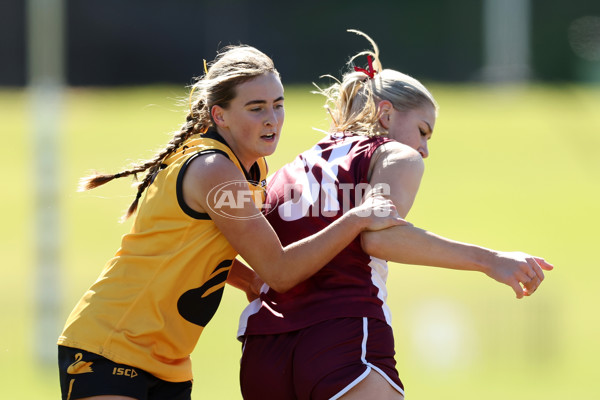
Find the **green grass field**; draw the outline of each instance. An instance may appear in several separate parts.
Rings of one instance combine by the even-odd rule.
[[[511,290],[480,274],[392,264],[388,283],[396,337],[397,366],[411,400],[452,399],[561,399],[600,400],[600,390],[596,382],[600,355],[599,264],[597,253],[600,204],[600,87],[586,88],[579,86],[504,88],[431,84],[431,88],[441,107],[420,192],[408,219],[416,225],[451,238],[502,250],[520,250],[544,257],[557,266],[533,297],[517,301]],[[60,136],[61,199],[59,203],[61,256],[59,297],[62,305],[57,323],[60,329],[71,308],[119,246],[119,237],[129,229],[129,223],[119,224],[118,219],[133,197],[129,182],[114,183],[90,192],[76,193],[77,179],[94,169],[109,172],[152,155],[181,123],[185,112],[174,102],[185,94],[182,88],[168,87],[109,89],[72,89],[66,94]],[[0,91],[1,154],[5,167],[2,201],[3,219],[0,242],[4,264],[0,286],[1,327],[0,334],[0,399],[59,399],[57,369],[36,359],[33,343],[36,331],[34,230],[33,167],[31,111],[27,92],[5,89]],[[240,399],[237,380],[241,345],[234,339],[239,315],[245,304],[245,297],[229,287],[219,312],[208,326],[193,356],[195,373],[194,399]],[[310,86],[299,86],[286,89],[286,122],[277,153],[269,159],[272,172],[322,135],[311,127],[326,129],[328,124],[320,96],[309,94]],[[60,332],[48,332],[51,339]]]

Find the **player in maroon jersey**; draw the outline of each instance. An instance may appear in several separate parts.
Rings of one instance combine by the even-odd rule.
[[[239,335],[244,344],[241,368],[241,388],[244,399],[365,399],[402,399],[404,390],[395,367],[394,344],[386,298],[387,261],[483,272],[492,278],[511,287],[519,298],[533,294],[544,278],[543,270],[553,269],[544,259],[523,253],[505,253],[447,239],[410,225],[404,225],[381,231],[363,233],[315,275],[285,292],[263,286],[260,298],[252,302],[241,315]],[[277,172],[269,182],[267,203],[272,209],[266,216],[284,245],[313,234],[337,219],[346,211],[368,198],[374,190],[384,190],[395,204],[401,216],[405,217],[412,205],[418,190],[424,167],[423,159],[429,156],[427,144],[433,133],[438,107],[431,93],[417,80],[394,70],[382,69],[376,44],[367,35],[353,31],[366,37],[374,49],[354,56],[368,55],[368,68],[356,68],[344,76],[342,81],[322,91],[331,105],[332,127],[329,135]]]

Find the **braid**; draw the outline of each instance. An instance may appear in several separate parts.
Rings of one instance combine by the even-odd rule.
[[[95,174],[85,177],[80,180],[78,191],[82,191],[89,190],[102,185],[116,179],[132,175],[137,181],[137,174],[146,171],[144,178],[137,186],[137,192],[134,200],[129,207],[126,213],[121,217],[121,222],[129,218],[137,209],[138,205],[143,193],[153,180],[159,170],[160,170],[163,160],[177,150],[181,144],[187,140],[190,136],[196,133],[204,133],[209,125],[200,117],[204,108],[204,103],[201,99],[194,108],[192,108],[186,118],[186,121],[179,130],[167,144],[165,148],[155,155],[154,158],[143,163],[136,165],[130,169],[124,170],[115,174]]]
[[[186,122],[180,130],[160,153],[156,155],[154,159],[144,165],[148,165],[148,171],[142,182],[137,187],[137,192],[136,197],[128,209],[126,213],[122,218],[123,221],[130,217],[137,209],[138,204],[141,197],[146,188],[149,186],[160,169],[163,160],[179,148],[179,146],[189,138],[192,134],[204,132],[207,127],[202,122],[198,122],[194,117],[192,112],[186,117]]]
[[[134,213],[143,194],[163,165],[165,159],[174,152],[192,135],[205,133],[213,123],[210,110],[212,106],[217,105],[226,109],[232,99],[236,98],[236,87],[240,84],[265,73],[273,73],[279,76],[270,58],[253,47],[241,45],[225,47],[217,56],[209,69],[205,68],[205,75],[199,79],[192,87],[187,100],[189,104],[189,113],[180,129],[173,136],[164,149],[157,153],[152,159],[115,174],[96,174],[80,179],[79,191],[88,190],[102,185],[115,179],[131,175],[137,180],[137,174],[143,172],[147,173],[137,187],[136,197],[121,220],[126,219]]]

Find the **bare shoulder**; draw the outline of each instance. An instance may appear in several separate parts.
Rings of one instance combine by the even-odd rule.
[[[215,187],[224,182],[245,179],[239,169],[225,155],[218,154],[208,154],[195,157],[188,165],[183,177],[182,189],[185,202],[193,209],[199,212],[204,212],[206,209],[206,202],[207,194]]]
[[[424,171],[424,163],[420,154],[415,150],[410,147],[397,142],[390,142],[381,146],[377,150],[372,158],[370,168],[369,183],[373,186],[382,186],[389,194],[390,199],[394,202],[399,214],[404,218],[408,213],[413,203],[419,188]]]
[[[373,175],[374,172],[382,172],[383,170],[394,169],[400,169],[405,172],[412,172],[422,176],[424,169],[424,164],[423,159],[417,151],[408,146],[396,141],[391,141],[379,146],[372,156],[370,165],[369,178]]]

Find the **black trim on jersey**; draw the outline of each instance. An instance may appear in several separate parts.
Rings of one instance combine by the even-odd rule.
[[[225,145],[229,148],[231,148],[230,147],[223,137],[221,136],[215,128],[209,128],[206,133],[202,134],[201,137],[215,140]]]
[[[252,165],[248,173],[245,168],[239,159],[236,154],[237,161],[241,167],[245,177],[247,181],[255,186],[260,185],[260,168],[257,161]],[[223,137],[219,134],[217,130],[213,128],[209,128],[206,133],[202,135],[203,138],[207,138],[215,140],[227,146],[232,152],[235,156],[235,153],[228,144]]]
[[[206,150],[200,151],[188,158],[182,166],[180,170],[177,178],[176,187],[176,192],[178,203],[182,210],[189,216],[196,219],[207,220],[211,219],[208,213],[202,213],[194,210],[185,203],[183,196],[183,190],[182,188],[184,175],[188,167],[192,160],[199,156],[209,154],[221,154],[229,159],[229,156],[224,151],[217,149],[208,149]]]

